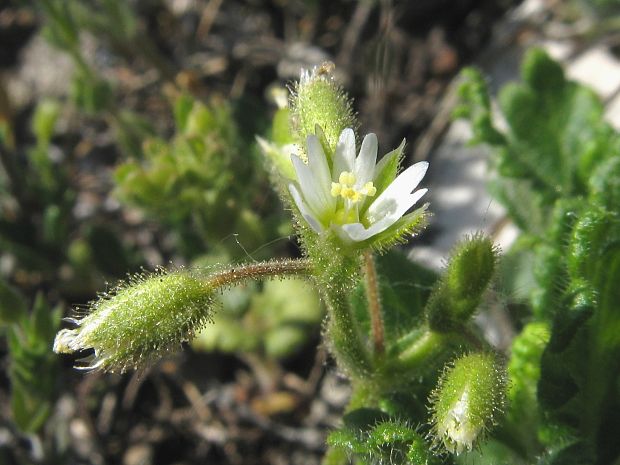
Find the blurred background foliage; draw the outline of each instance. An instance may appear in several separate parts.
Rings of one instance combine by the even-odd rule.
[[[473,0],[402,2],[291,0],[264,1],[90,0],[21,0],[0,6],[0,307],[4,375],[1,381],[1,463],[132,463],[130,455],[147,443],[150,463],[204,463],[266,463],[275,438],[288,444],[283,456],[291,458],[301,443],[315,461],[324,451],[323,441],[306,443],[257,417],[255,412],[299,423],[298,412],[320,408],[308,401],[317,391],[316,371],[325,362],[314,354],[323,312],[317,297],[303,282],[291,281],[241,287],[225,293],[214,326],[197,339],[188,363],[192,385],[180,381],[182,368],[168,363],[149,377],[83,377],[69,371],[70,360],[60,360],[49,351],[61,319],[129,272],[158,265],[207,266],[217,263],[299,255],[285,210],[272,190],[255,138],[256,133],[286,144],[271,118],[275,110],[267,102],[268,89],[298,77],[299,69],[332,58],[342,81],[356,99],[363,132],[375,131],[384,147],[396,147],[405,136],[419,159],[415,143],[424,140],[453,76],[488,44],[494,23],[517,1]],[[586,381],[574,370],[595,356],[577,349],[597,338],[600,327],[585,331],[569,324],[563,341],[545,350],[545,342],[563,323],[552,308],[568,308],[575,321],[609,321],[609,302],[576,308],[575,298],[611,285],[600,270],[613,267],[606,242],[592,245],[603,257],[599,263],[566,262],[567,248],[577,248],[579,233],[615,237],[617,227],[608,214],[617,207],[616,196],[618,135],[601,120],[601,103],[586,89],[566,82],[560,70],[536,54],[524,67],[524,83],[506,88],[499,101],[511,128],[506,133],[492,127],[482,79],[471,74],[463,114],[473,120],[477,140],[496,147],[499,177],[491,187],[525,234],[505,260],[508,292],[533,311],[516,320],[524,329],[513,345],[512,373],[526,373],[513,390],[509,424],[526,454],[536,454],[559,430],[565,439],[557,455],[604,445],[607,457],[617,452],[604,432],[616,428],[617,403],[604,415],[607,397],[619,380],[590,372],[604,389],[566,395],[565,405],[541,398],[542,412],[530,412],[539,376],[544,376],[543,395],[566,383],[581,386]],[[169,420],[163,415],[166,399],[184,408],[192,404],[192,386],[207,386],[207,380],[218,385],[234,384],[233,394],[223,388],[216,408],[218,424],[240,432],[232,444],[203,429],[209,415],[199,409],[199,421]],[[573,1],[550,10],[586,38],[617,29],[618,5],[616,0]],[[354,445],[363,436],[383,451],[386,431],[403,443],[419,439],[408,425],[374,423],[372,428],[344,439]],[[435,274],[412,270],[425,276],[423,289],[404,288],[384,298],[399,304],[429,290]],[[574,414],[592,399],[600,403],[599,418],[576,419]],[[570,362],[570,381],[552,368],[564,354]],[[274,378],[256,386],[234,370]],[[585,446],[576,439],[575,427],[588,432]],[[255,432],[257,424],[272,435],[267,443]],[[143,424],[165,425],[159,436]],[[549,113],[539,113],[541,101],[549,104]],[[187,449],[180,458],[169,450]],[[200,449],[206,438],[216,445]],[[221,353],[242,353],[237,360]],[[314,428],[325,430],[322,418]]]

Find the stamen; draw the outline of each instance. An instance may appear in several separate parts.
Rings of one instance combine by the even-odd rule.
[[[375,195],[377,191],[376,187],[374,187],[373,182],[367,182],[364,186],[361,192],[367,196],[371,196],[371,197]]]
[[[339,183],[340,183],[349,187],[354,185],[356,181],[355,175],[351,172],[350,172],[345,171],[340,174],[339,179]]]
[[[333,182],[332,181],[331,192],[332,197],[337,197],[341,194],[342,190],[342,184]]]
[[[339,176],[338,183],[332,181],[331,194],[334,198],[339,196],[353,203],[356,203],[362,200],[363,196],[374,196],[377,191],[372,182],[368,182],[359,190],[355,189],[356,177],[352,172],[343,171]]]

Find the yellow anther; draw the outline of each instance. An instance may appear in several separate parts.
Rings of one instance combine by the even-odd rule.
[[[375,195],[377,191],[378,190],[374,187],[373,182],[368,182],[363,186],[362,193],[367,196],[371,196],[371,197]]]
[[[355,175],[351,172],[347,172],[345,171],[340,174],[339,179],[339,183],[340,183],[347,186],[352,186],[355,184],[356,180]]]
[[[351,199],[351,197],[355,191],[351,187],[343,186],[341,190],[341,196],[346,199]]]
[[[341,197],[354,203],[359,202],[363,196],[374,196],[377,191],[372,182],[367,182],[359,191],[354,187],[356,180],[355,173],[344,171],[339,176],[339,183],[332,182],[331,191],[331,195],[334,197],[342,196]]]
[[[338,183],[332,182],[331,190],[331,194],[333,197],[337,197],[341,194],[342,190],[342,184]]]

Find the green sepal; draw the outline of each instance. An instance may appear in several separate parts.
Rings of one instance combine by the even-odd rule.
[[[410,213],[403,216],[387,229],[375,235],[364,241],[357,242],[351,245],[357,249],[364,249],[371,248],[379,253],[383,253],[396,245],[405,243],[411,238],[418,234],[426,227],[428,215],[427,210],[429,205],[428,203]]]
[[[406,140],[404,139],[398,147],[387,154],[378,162],[375,168],[375,176],[373,182],[375,188],[377,189],[376,196],[378,196],[396,179],[403,156]]]
[[[318,139],[320,143],[326,157],[329,169],[331,171],[333,166],[336,147],[337,146],[331,147],[326,135],[322,127],[318,124],[315,124],[314,134]]]

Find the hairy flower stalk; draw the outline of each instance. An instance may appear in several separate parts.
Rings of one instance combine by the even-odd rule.
[[[379,290],[379,284],[374,259],[371,251],[366,251],[363,258],[364,262],[365,286],[367,300],[371,323],[371,327],[373,340],[374,350],[376,354],[381,354],[385,351],[384,328],[381,304]]]
[[[206,276],[202,272],[184,270],[166,271],[160,268],[154,274],[138,274],[92,303],[86,317],[69,319],[78,326],[73,329],[63,329],[57,334],[54,344],[54,351],[58,353],[71,353],[93,348],[94,354],[84,361],[83,369],[100,369],[108,371],[125,370],[142,366],[178,348],[182,342],[190,340],[210,319],[213,312],[215,295],[218,291],[250,279],[281,277],[309,274],[309,263],[305,260],[282,260],[226,268]]]

